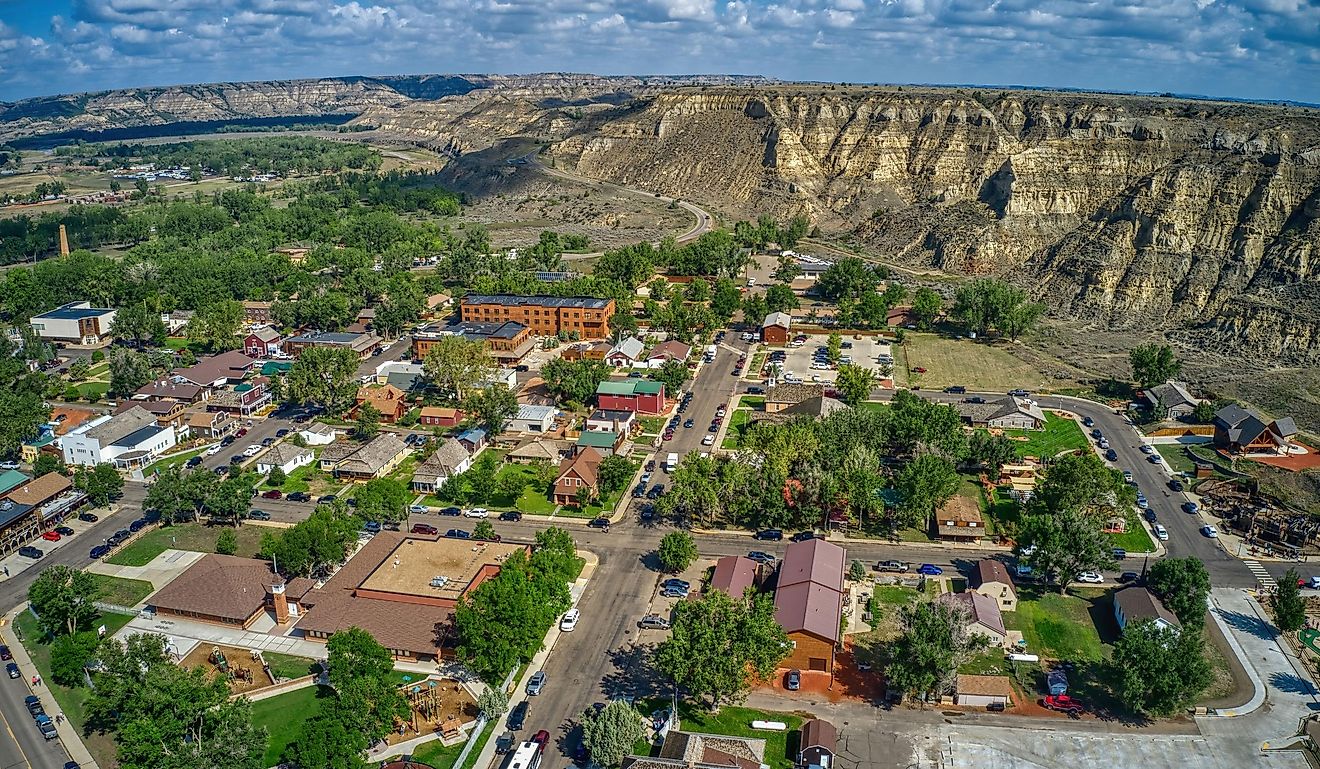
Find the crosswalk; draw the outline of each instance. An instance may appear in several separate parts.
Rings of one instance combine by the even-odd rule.
[[[1261,586],[1267,590],[1271,591],[1277,588],[1277,582],[1259,562],[1252,560],[1244,560],[1243,562],[1256,578]]]

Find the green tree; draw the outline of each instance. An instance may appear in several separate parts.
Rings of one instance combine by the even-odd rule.
[[[1028,333],[1035,328],[1039,321],[1045,314],[1046,308],[1043,304],[1031,302],[1022,301],[1014,304],[1005,310],[998,322],[1000,330],[1009,335],[1010,339],[1015,341],[1022,335]]]
[[[238,334],[244,322],[244,312],[241,304],[233,300],[220,300],[200,307],[189,321],[184,331],[188,340],[215,354],[240,347]]]
[[[287,481],[287,475],[281,467],[275,466],[268,473],[266,481],[267,485],[278,488],[284,485]]]
[[[857,299],[863,291],[874,288],[876,281],[876,274],[859,257],[844,257],[830,266],[820,277],[817,282],[817,287],[822,295],[834,299],[845,297]]]
[[[404,481],[390,478],[378,478],[369,481],[358,488],[355,494],[358,515],[366,520],[383,521],[401,521],[405,519],[412,495]]]
[[[615,454],[601,460],[598,470],[598,481],[602,491],[608,493],[620,490],[626,487],[634,474],[636,467],[627,457]]]
[[[645,737],[642,715],[625,700],[613,699],[602,709],[589,708],[581,715],[582,743],[587,747],[593,763],[606,767],[620,766],[624,757],[632,753],[637,742]]]
[[[1003,466],[1015,460],[1017,456],[1016,447],[1013,441],[1003,435],[992,435],[986,430],[977,430],[970,435],[968,443],[968,459],[985,468],[990,478],[996,478]]]
[[[850,562],[848,574],[848,579],[855,582],[859,582],[865,579],[867,575],[867,569],[861,560],[854,559]]]
[[[67,469],[61,458],[52,454],[42,453],[37,456],[33,464],[33,473],[34,477],[40,477],[52,473],[66,474]]]
[[[711,301],[709,307],[721,324],[727,323],[730,318],[740,309],[742,302],[741,294],[737,286],[731,278],[724,277],[716,280]]]
[[[323,706],[320,712],[304,723],[295,742],[291,745],[288,754],[290,759],[298,766],[322,769],[366,769],[367,764],[361,755],[370,744],[364,735],[348,728],[340,714],[337,702]]]
[[[116,338],[131,342],[134,347],[141,347],[144,341],[155,345],[162,344],[168,333],[158,311],[148,306],[146,302],[132,302],[118,308],[109,332]]]
[[[599,384],[608,378],[611,369],[603,362],[584,359],[575,361],[565,361],[560,357],[547,362],[543,367],[541,374],[549,391],[565,402],[585,403],[593,397]]]
[[[836,332],[831,332],[827,338],[827,348],[826,352],[828,360],[832,364],[837,364],[841,355],[842,345],[842,336]]]
[[[496,480],[499,470],[498,461],[492,452],[487,451],[480,454],[474,464],[464,475],[474,501],[482,503],[489,502],[496,490]]]
[[[175,464],[161,471],[148,489],[143,504],[145,509],[158,511],[165,524],[195,519],[204,509],[206,500],[214,491],[220,480],[212,473],[205,470],[188,472],[181,465]]]
[[[315,347],[303,350],[286,377],[287,399],[300,404],[315,403],[323,406],[334,413],[340,413],[353,402],[359,387],[356,371],[360,363],[359,357],[352,351],[344,348]]]
[[[80,382],[88,378],[91,366],[87,358],[83,357],[78,357],[69,365],[66,372],[68,377],[71,382]]]
[[[872,369],[852,364],[843,364],[838,368],[835,386],[845,403],[854,407],[868,399],[876,383],[875,375]]]
[[[97,634],[93,632],[81,632],[74,635],[61,635],[50,645],[50,656],[51,676],[57,683],[70,688],[82,686],[85,681],[84,674],[85,666],[92,660],[99,642]]]
[[[1211,586],[1207,570],[1201,560],[1191,557],[1159,559],[1150,569],[1147,579],[1148,586],[1178,618],[1184,627],[1200,627],[1203,623],[1207,608],[1206,600]]]
[[[263,536],[261,555],[266,558],[273,558],[281,573],[288,577],[307,576],[326,570],[331,565],[343,562],[356,544],[362,520],[348,511],[347,505],[340,499],[329,505],[318,505],[308,518],[268,539]]]
[[[666,534],[661,540],[657,548],[657,556],[662,569],[667,572],[678,573],[688,568],[698,555],[697,546],[691,534],[684,530],[674,530]]]
[[[759,293],[750,293],[742,301],[743,322],[750,326],[759,328],[762,322],[768,314],[768,306],[763,295]]]
[[[1082,571],[1111,568],[1115,563],[1109,538],[1103,531],[1101,521],[1095,517],[1074,509],[1065,509],[1057,513],[1025,515],[1018,528],[1017,552],[1022,562],[1047,579],[1057,579],[1060,592],[1065,592],[1069,583]]]
[[[381,413],[372,403],[366,402],[358,408],[353,430],[354,437],[361,441],[366,441],[374,437],[379,433],[381,420]]]
[[[393,661],[389,651],[364,630],[354,627],[332,634],[327,641],[327,668],[330,682],[336,691],[340,716],[350,730],[361,733],[371,742],[379,740],[393,729],[395,718],[407,717],[409,710],[406,700],[392,679]]]
[[[114,466],[108,463],[103,463],[90,467],[79,467],[72,479],[75,488],[86,494],[93,507],[103,507],[121,495],[124,483],[123,477],[115,470]]]
[[[677,394],[689,377],[690,372],[685,362],[672,359],[664,362],[660,368],[652,370],[650,374],[651,378],[664,384],[666,394]]]
[[[488,353],[485,342],[478,340],[468,340],[461,336],[453,335],[442,337],[434,342],[423,358],[423,369],[428,380],[439,390],[455,400],[463,400],[471,388],[479,387],[489,380],[495,369],[494,361]]]
[[[574,497],[574,503],[578,510],[585,510],[592,502],[596,496],[592,489],[588,486],[579,486]]]
[[[497,382],[470,394],[464,402],[464,411],[476,418],[477,423],[491,435],[496,435],[504,430],[504,426],[518,411],[517,394],[502,382]]]
[[[1038,482],[1028,507],[1030,511],[1040,513],[1058,513],[1064,510],[1077,510],[1098,517],[1118,515],[1135,503],[1135,492],[1124,480],[1120,472],[1109,467],[1092,451],[1062,455],[1054,460]]]
[[[129,350],[118,350],[109,360],[109,387],[108,391],[111,396],[128,397],[155,377],[149,358],[142,353]]]
[[[480,518],[474,526],[472,534],[473,539],[483,541],[496,541],[498,536],[492,523],[488,520]]]
[[[33,610],[38,616],[44,629],[52,636],[76,634],[80,627],[87,627],[97,614],[94,603],[100,593],[99,585],[93,575],[62,564],[45,568],[29,587],[27,598]]]
[[[923,454],[907,463],[896,477],[896,485],[902,496],[900,510],[904,523],[910,526],[917,525],[926,520],[939,508],[954,496],[961,484],[961,479],[953,463],[947,459],[933,454]]]
[[[688,301],[697,302],[704,302],[709,300],[710,296],[710,284],[705,280],[697,277],[688,284],[686,292],[686,297]]]
[[[1128,623],[1114,646],[1111,666],[1118,681],[1118,696],[1131,711],[1169,717],[1186,706],[1209,684],[1212,676],[1211,669],[1204,656],[1202,636],[1198,625],[1180,629],[1164,628],[1147,618]]]
[[[510,670],[529,660],[541,647],[544,634],[559,615],[568,608],[567,586],[553,569],[534,569],[523,553],[514,553],[503,565],[499,573],[462,598],[455,610],[454,624],[458,637],[457,653],[466,666],[489,685],[498,685]],[[564,592],[556,594],[550,587],[556,580]]]
[[[780,283],[790,283],[800,275],[802,274],[802,269],[796,259],[791,256],[785,255],[781,255],[778,260],[776,269],[773,275],[774,280]]]
[[[237,528],[250,511],[254,485],[250,474],[241,473],[236,476],[228,477],[214,487],[205,499],[204,506],[214,521],[229,521]]]
[[[783,284],[775,284],[768,287],[764,295],[768,312],[786,312],[800,307],[800,301],[790,286]]]
[[[1138,345],[1130,350],[1129,354],[1133,378],[1141,387],[1149,387],[1166,382],[1177,377],[1181,369],[1181,363],[1170,346],[1151,343]]]
[[[1203,424],[1210,424],[1213,420],[1217,409],[1216,404],[1208,400],[1204,400],[1196,404],[1192,416],[1196,423]]]
[[[40,392],[20,392],[15,390],[15,381],[10,379],[5,389],[0,389],[0,456],[12,457],[17,455],[23,443],[37,436],[40,426],[50,418],[50,409],[44,405]],[[4,378],[0,376],[0,383],[4,383]]]
[[[478,697],[477,702],[478,710],[482,717],[490,721],[497,719],[508,710],[509,700],[508,696],[504,689],[498,686],[487,686]]]
[[[764,680],[770,677],[788,651],[788,640],[782,628],[774,619],[774,606],[770,597],[759,593],[737,601],[721,591],[715,590],[704,593],[700,599],[680,602],[676,605],[671,637],[659,646],[654,657],[657,669],[683,690],[714,708],[742,698],[749,689],[752,676]]]
[[[234,555],[237,551],[238,547],[237,534],[232,530],[227,529],[218,535],[215,546],[215,553],[225,555]]]
[[[1271,602],[1275,614],[1275,618],[1281,630],[1287,633],[1294,633],[1301,629],[1305,623],[1306,610],[1305,601],[1302,597],[1298,585],[1299,576],[1295,569],[1290,568],[1280,581]]]
[[[939,696],[952,687],[959,666],[985,645],[984,636],[968,634],[967,610],[963,605],[951,602],[921,602],[900,609],[901,633],[891,646],[885,667],[886,680],[891,689],[923,698],[927,695]]]

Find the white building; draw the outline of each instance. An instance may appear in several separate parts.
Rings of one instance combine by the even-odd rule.
[[[293,445],[289,443],[279,443],[260,456],[256,463],[256,471],[260,474],[267,474],[276,468],[281,469],[286,475],[303,466],[310,465],[314,460],[314,453],[310,449]]]
[[[88,301],[69,303],[50,311],[30,318],[30,324],[40,338],[47,341],[90,346],[98,345],[109,341],[110,329],[117,310],[110,308],[93,308]]]
[[[542,406],[525,404],[520,406],[517,413],[506,426],[507,430],[518,432],[543,433],[547,432],[553,423],[557,409],[551,406]]]
[[[339,431],[333,427],[324,423],[316,422],[303,429],[299,430],[298,434],[308,446],[319,446],[331,444],[336,440]]]
[[[135,406],[113,416],[102,416],[76,428],[59,440],[65,464],[90,466],[102,463],[113,463],[124,469],[144,466],[177,443],[174,427],[159,425],[154,415],[140,407]]]

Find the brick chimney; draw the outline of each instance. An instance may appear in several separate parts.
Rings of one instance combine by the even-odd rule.
[[[271,589],[273,596],[273,601],[277,624],[283,625],[288,622],[290,615],[286,596],[285,595],[285,585],[282,583],[271,585]]]

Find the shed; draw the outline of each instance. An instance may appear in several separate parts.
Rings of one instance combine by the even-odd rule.
[[[1012,704],[1012,696],[1013,692],[1010,678],[1006,676],[968,675],[957,675],[955,703],[962,706],[983,707],[994,705],[1001,705],[1006,707]]]
[[[838,742],[837,729],[829,722],[818,719],[810,719],[802,724],[800,736],[797,764],[808,769],[827,769],[832,765]]]

